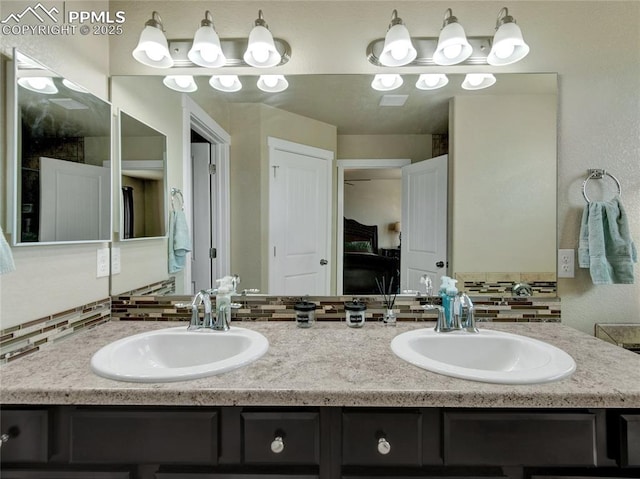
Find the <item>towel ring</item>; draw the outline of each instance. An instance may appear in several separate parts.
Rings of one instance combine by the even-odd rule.
[[[179,197],[180,205],[180,209],[183,210],[184,208],[184,198],[182,193],[180,189],[176,188],[172,188],[171,191],[171,206],[173,211],[177,210],[175,209],[174,199],[176,199],[176,197]]]
[[[584,181],[582,187],[582,192],[583,196],[587,203],[590,203],[591,201],[588,197],[586,191],[586,185],[590,179],[602,179],[605,175],[608,176],[615,181],[618,191],[618,196],[622,195],[621,194],[621,185],[619,181],[616,177],[604,170],[600,169],[591,169],[588,176]]]

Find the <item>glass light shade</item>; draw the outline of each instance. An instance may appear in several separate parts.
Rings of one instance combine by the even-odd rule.
[[[209,68],[223,67],[226,63],[226,58],[221,47],[219,37],[212,26],[201,26],[196,32],[194,36],[193,44],[187,55],[190,60],[197,65]]]
[[[247,49],[244,54],[243,58],[246,63],[251,66],[261,68],[266,68],[275,66],[279,64],[281,60],[281,56],[275,46],[271,32],[265,26],[257,25],[250,32]]]
[[[164,85],[171,89],[181,92],[192,92],[197,90],[197,86],[192,75],[168,75],[163,80]]]
[[[270,92],[274,93],[283,91],[287,89],[289,85],[287,79],[282,75],[261,75],[258,80],[257,87],[261,90],[266,92]]]
[[[497,81],[494,75],[490,73],[471,73],[466,75],[461,87],[466,90],[478,90],[490,87]]]
[[[132,53],[134,58],[141,63],[145,65],[157,68],[169,68],[173,66],[174,62],[169,52],[167,40],[162,30],[156,27],[146,25],[141,33],[138,44]]]
[[[501,25],[496,32],[493,38],[492,47],[486,61],[491,65],[499,66],[512,64],[524,58],[529,52],[529,46],[524,42],[520,28],[515,22],[509,22]]]
[[[385,66],[402,66],[411,63],[417,57],[417,52],[412,43],[409,32],[405,25],[401,24],[395,24],[387,32],[383,49],[379,58],[380,63]]]
[[[17,80],[19,85],[31,91],[44,94],[55,94],[59,92],[53,81],[52,77],[22,77]]]
[[[443,27],[440,33],[437,47],[433,57],[434,62],[439,65],[453,65],[464,61],[471,56],[473,49],[467,40],[465,32],[462,26],[456,22],[452,22]]]
[[[211,87],[217,90],[225,92],[234,92],[238,91],[242,89],[242,85],[237,75],[215,75],[210,78],[209,83]]]
[[[371,84],[372,88],[379,91],[389,91],[394,90],[400,87],[403,83],[402,77],[398,74],[376,74]]]
[[[88,90],[83,87],[76,84],[65,78],[65,79],[62,80],[63,85],[67,88],[77,92],[84,93],[88,93]]]
[[[418,79],[415,86],[419,89],[424,90],[433,90],[441,88],[448,84],[449,80],[445,74],[421,74]]]

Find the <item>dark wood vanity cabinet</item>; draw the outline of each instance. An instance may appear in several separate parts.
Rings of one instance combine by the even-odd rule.
[[[640,477],[640,410],[491,409],[315,407],[283,408],[221,407],[115,407],[63,406],[37,407],[2,406],[0,431],[10,436],[1,449],[0,476],[5,478],[194,479],[256,479],[261,476],[276,479],[364,479],[370,477],[504,477]]]

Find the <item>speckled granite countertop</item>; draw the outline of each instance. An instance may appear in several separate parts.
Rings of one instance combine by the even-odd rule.
[[[178,323],[125,322],[112,321],[88,331],[83,332],[43,350],[0,367],[0,400],[4,404],[163,405],[361,406],[460,407],[640,407],[640,356],[560,324],[542,323],[481,323],[480,328],[496,329],[537,338],[559,347],[573,356],[577,363],[577,370],[569,379],[538,385],[497,385],[452,378],[433,373],[411,365],[396,357],[390,349],[390,341],[397,334],[412,329],[432,327],[432,323],[400,323],[395,329],[368,322],[363,329],[349,329],[342,323],[317,323],[311,329],[298,329],[293,322],[234,323],[260,332],[268,338],[271,347],[265,356],[248,366],[217,376],[189,381],[151,384],[119,382],[99,377],[91,372],[89,364],[93,353],[113,340],[148,330],[178,326]]]

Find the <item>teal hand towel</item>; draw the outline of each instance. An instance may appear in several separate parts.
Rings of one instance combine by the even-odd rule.
[[[634,265],[637,261],[637,251],[634,243],[630,235],[628,219],[620,198],[616,197],[609,201],[593,201],[587,204],[583,212],[581,224],[578,254],[578,263],[581,268],[589,268],[593,284],[634,284]]]
[[[4,236],[1,226],[0,227],[0,274],[8,273],[15,270],[15,266],[13,258],[11,249]]]
[[[191,241],[185,214],[183,210],[172,211],[169,224],[169,236],[168,240],[169,258],[169,273],[175,273],[184,269],[186,262],[186,254],[191,251]]]

